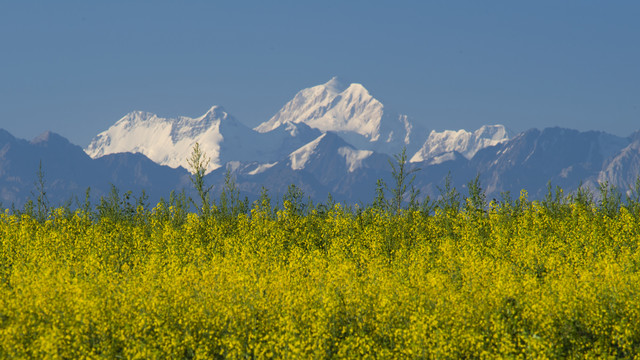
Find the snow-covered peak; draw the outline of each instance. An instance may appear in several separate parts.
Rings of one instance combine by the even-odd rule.
[[[345,88],[346,88],[336,75],[333,78],[326,83],[320,86],[324,86],[329,92],[337,94],[345,90]]]
[[[348,98],[354,101],[362,102],[365,101],[369,101],[374,98],[370,94],[368,90],[361,84],[357,83],[351,83],[347,88],[342,91],[343,97]],[[373,99],[376,101],[378,100]]]
[[[201,116],[192,120],[196,122],[201,121],[213,120],[220,119],[225,120],[230,119],[235,122],[235,119],[228,114],[223,107],[218,105],[213,105],[207,112]],[[191,119],[186,117],[185,117],[185,119]]]
[[[486,147],[496,145],[508,141],[510,137],[507,129],[502,125],[486,125],[472,132],[461,129],[457,131],[447,130],[441,132],[431,131],[428,138],[419,151],[412,156],[410,162],[436,161],[442,162],[455,157],[450,156],[442,156],[449,153],[458,152],[468,159],[472,158],[478,151]]]
[[[387,112],[380,101],[373,97],[363,85],[357,83],[353,83],[345,87],[334,77],[327,83],[301,90],[276,114],[269,120],[261,124],[254,129],[265,134],[289,123],[302,123],[324,132],[329,131],[335,132],[341,136],[348,142],[361,149],[374,150],[388,153],[398,151],[404,146],[410,145],[416,134],[412,132],[413,127],[406,116]]]
[[[247,138],[252,131],[241,124],[219,106],[213,106],[204,115],[194,118],[182,116],[175,118],[164,118],[152,113],[140,111],[135,111],[126,115],[105,131],[97,135],[84,151],[94,159],[108,154],[124,152],[141,153],[157,163],[174,167],[188,168],[187,161],[196,142],[198,142],[205,153],[211,160],[207,171],[211,171],[223,165],[224,161],[221,157],[221,147],[227,137],[232,142]]]
[[[474,131],[473,135],[479,139],[483,139],[489,142],[494,143],[492,145],[502,142],[510,137],[509,132],[505,126],[501,125],[484,125],[478,129]]]
[[[365,136],[370,139],[377,140],[379,136],[376,131],[379,127],[383,108],[382,104],[371,96],[367,90],[360,84],[352,84],[345,88],[335,77],[327,83],[302,90],[275,115],[268,121],[255,128],[258,132],[268,132],[288,123],[302,123],[322,131],[352,131]]]
[[[294,123],[306,122],[306,120],[315,118],[324,111],[318,108],[326,108],[339,93],[343,91],[343,87],[334,76],[329,82],[301,90],[275,115],[268,121],[261,124],[254,129],[262,133],[271,131],[289,122]]]
[[[346,142],[339,136],[333,132],[326,132],[289,154],[288,166],[293,170],[320,171],[321,172],[320,177],[333,177],[340,174],[352,173],[361,168],[368,168],[383,158],[386,167],[387,156],[374,153],[372,150],[362,150],[355,148]]]
[[[303,122],[312,127],[322,131],[353,132],[361,135],[365,137],[370,141],[377,141],[380,137],[379,130],[383,112],[383,106],[379,101],[372,97],[366,89],[361,84],[352,84],[342,92],[336,95],[327,105],[320,108],[310,115],[312,116],[303,121],[299,118],[291,120],[294,122]]]
[[[317,138],[309,143],[303,146],[290,154],[289,156],[291,168],[294,170],[300,170],[304,168],[306,164],[314,153],[321,141],[326,135],[326,133],[321,135]]]
[[[136,126],[142,123],[157,122],[158,118],[157,115],[149,112],[141,111],[132,111],[124,116],[115,123],[114,126],[126,129],[127,128],[131,128]]]

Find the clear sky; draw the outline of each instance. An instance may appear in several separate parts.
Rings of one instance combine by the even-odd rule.
[[[145,110],[164,116],[199,116],[213,105],[220,105],[245,124],[253,126],[268,119],[300,89],[326,82],[335,74],[346,82],[360,82],[387,107],[406,114],[429,129],[474,129],[484,124],[501,123],[516,131],[537,127],[559,126],[587,130],[602,130],[625,136],[640,128],[640,1],[194,1],[26,1],[0,0],[0,126],[18,137],[31,138],[50,129],[85,147],[91,139],[131,110]]]

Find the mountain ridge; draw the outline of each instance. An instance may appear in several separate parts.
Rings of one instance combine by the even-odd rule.
[[[516,193],[525,188],[533,199],[540,199],[545,195],[548,183],[561,186],[569,193],[582,185],[597,193],[598,182],[606,181],[626,193],[633,186],[640,172],[640,138],[634,135],[624,138],[601,132],[554,128],[528,130],[507,141],[481,149],[470,160],[455,150],[445,162],[409,162],[407,170],[420,168],[414,186],[422,191],[422,196],[438,197],[446,177],[450,177],[453,186],[462,191],[469,180],[478,175],[488,197],[499,197],[502,192]],[[85,188],[91,188],[94,198],[108,194],[112,184],[126,191],[147,191],[152,201],[165,197],[172,191],[192,191],[188,171],[181,167],[175,168],[157,164],[141,153],[115,153],[92,159],[82,149],[56,134],[47,134],[30,141],[15,138],[9,133],[0,129],[0,202],[22,204],[31,196],[39,164],[42,164],[52,201],[61,203],[75,196],[83,196]],[[389,162],[393,160],[389,155],[355,148],[334,132],[325,132],[313,139],[314,146],[303,145],[272,163],[252,162],[232,162],[209,173],[204,179],[214,186],[214,193],[223,187],[225,170],[230,168],[239,187],[246,195],[255,198],[263,187],[271,190],[274,197],[285,193],[289,185],[294,184],[316,200],[323,200],[329,192],[339,201],[367,203],[372,200],[378,178],[390,183],[392,179]]]
[[[431,132],[427,137],[427,131],[419,124],[415,123],[406,115],[391,112],[363,86],[357,83],[344,85],[335,77],[326,83],[302,89],[272,117],[251,130],[219,106],[214,106],[202,116],[195,118],[181,116],[174,118],[163,118],[149,112],[135,111],[126,115],[109,128],[96,136],[85,150],[93,158],[116,152],[140,152],[162,165],[189,167],[187,161],[192,147],[197,141],[212,160],[207,173],[221,167],[230,161],[272,163],[317,138],[321,133],[334,132],[358,150],[375,152],[392,155],[406,148],[412,161],[424,160],[441,161],[453,155],[447,153],[455,150],[469,157],[479,149],[509,139],[509,134],[502,125],[492,125],[489,129],[499,129],[490,136],[475,134],[486,126],[472,133],[459,129],[459,136],[452,136],[447,132],[441,133]],[[458,139],[467,137],[473,140],[454,144]],[[439,134],[446,134],[436,140]]]
[[[240,189],[250,196],[257,196],[263,186],[273,190],[276,196],[283,194],[291,183],[298,186],[315,199],[323,199],[330,192],[336,199],[351,202],[369,202],[374,194],[377,180],[392,181],[390,162],[403,149],[407,149],[407,169],[421,169],[414,184],[425,196],[438,197],[445,178],[450,174],[457,189],[464,189],[467,181],[478,175],[488,196],[497,197],[504,192],[518,192],[525,188],[534,199],[544,196],[549,181],[572,192],[582,184],[595,191],[603,180],[625,191],[634,184],[640,170],[640,130],[625,138],[601,132],[557,128],[531,129],[515,135],[502,125],[485,125],[475,130],[428,131],[406,115],[392,112],[360,84],[343,84],[335,77],[328,82],[301,90],[271,118],[252,129],[234,117],[221,106],[213,106],[200,116],[164,118],[150,112],[136,111],[128,113],[98,135],[84,150],[56,133],[46,132],[30,141],[18,139],[0,128],[0,201],[22,203],[28,198],[39,163],[43,164],[56,199],[74,195],[84,187],[91,187],[97,196],[108,193],[111,184],[130,190],[148,189],[156,200],[172,191],[190,188],[187,160],[196,141],[211,160],[206,172],[206,180],[218,191],[223,185],[226,171],[232,172]]]

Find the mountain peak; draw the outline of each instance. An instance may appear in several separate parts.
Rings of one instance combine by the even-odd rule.
[[[51,131],[45,131],[45,132],[31,140],[31,144],[49,144],[53,143],[62,144],[71,144],[67,139],[60,135]]]
[[[199,143],[202,149],[211,160],[206,172],[214,170],[230,160],[240,160],[257,159],[262,154],[256,149],[258,145],[253,131],[241,123],[225,111],[222,106],[214,105],[204,115],[194,118],[183,116],[168,118],[160,117],[151,113],[133,112],[128,114],[108,129],[97,135],[84,151],[94,159],[109,154],[124,152],[140,153],[157,163],[175,168],[179,167],[188,168],[187,161],[195,143]]]
[[[145,123],[152,121],[158,118],[156,114],[144,111],[136,110],[128,113],[118,120],[113,126],[122,126],[127,129],[132,128],[140,124]]]
[[[204,115],[200,117],[201,119],[208,118],[225,118],[229,115],[228,114],[222,106],[217,105],[213,105]]]
[[[338,78],[334,77],[329,82],[301,90],[276,114],[270,119],[254,129],[262,133],[271,131],[287,123],[302,123],[321,131],[333,131],[345,136],[345,140],[353,145],[371,150],[385,151],[389,149],[393,152],[398,151],[405,144],[412,127],[405,116],[385,113],[382,103],[370,95],[369,91],[360,83],[352,83],[346,87],[342,85]]]
[[[362,84],[356,83],[352,83],[340,94],[343,98],[347,99],[351,102],[368,102],[374,100],[379,103],[379,101],[375,99],[371,96],[369,92]]]
[[[483,125],[478,129],[474,131],[473,135],[478,138],[485,138],[497,141],[503,141],[504,139],[508,139],[512,137],[512,132],[503,125],[499,124],[493,125]]]
[[[144,111],[139,110],[135,110],[126,114],[121,120],[126,119],[139,119],[144,120],[157,116],[156,114]]]
[[[337,76],[333,76],[329,81],[322,85],[327,89],[327,90],[333,93],[339,93],[345,90],[347,88],[346,87],[340,80]]]
[[[462,154],[465,158],[470,159],[480,150],[484,148],[506,142],[511,138],[505,126],[499,125],[484,125],[478,129],[472,132],[461,129],[457,131],[447,130],[440,132],[432,130],[427,139],[420,150],[411,157],[410,162],[417,162],[430,161],[433,163],[437,163],[451,159],[451,153],[456,152]]]

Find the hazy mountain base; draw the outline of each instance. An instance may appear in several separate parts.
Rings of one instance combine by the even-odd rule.
[[[233,218],[240,215],[250,215],[250,206],[271,206],[271,195],[267,188],[261,186],[259,198],[254,200],[243,194],[232,168],[227,168],[221,185],[208,185],[207,180],[212,178],[211,174],[205,176],[210,159],[196,143],[188,162],[191,173],[188,177],[193,187],[188,193],[183,190],[178,193],[171,191],[168,201],[161,197],[158,202],[150,201],[144,189],[138,197],[128,191],[121,194],[116,186],[112,184],[109,196],[100,196],[98,204],[92,206],[92,196],[88,187],[82,203],[76,197],[75,202],[68,200],[62,208],[70,215],[77,207],[88,213],[95,210],[102,218],[107,213],[119,214],[124,212],[129,216],[154,204],[181,209],[182,214],[191,211],[191,204],[201,216],[214,215]],[[426,216],[438,210],[459,212],[463,208],[469,209],[469,205],[479,211],[485,211],[490,207],[501,206],[514,206],[514,201],[510,191],[500,192],[500,200],[487,201],[487,194],[482,186],[479,174],[471,181],[462,186],[468,193],[467,197],[462,196],[451,179],[451,171],[443,176],[444,185],[436,187],[438,195],[433,198],[429,195],[421,196],[421,190],[417,185],[417,174],[422,170],[409,163],[405,149],[394,157],[394,161],[388,161],[391,172],[387,179],[377,178],[375,188],[368,194],[375,194],[372,203],[355,203],[356,209],[364,209],[369,206],[382,210],[397,213],[403,209],[410,211],[420,211]],[[635,178],[634,186],[623,194],[618,188],[605,182],[598,184],[597,192],[582,184],[573,192],[566,193],[560,186],[552,187],[551,182],[547,183],[546,194],[541,202],[544,206],[555,210],[572,203],[605,212],[616,211],[624,204],[632,210],[640,208],[640,175]],[[281,204],[286,208],[287,204],[301,215],[332,207],[338,200],[329,192],[325,201],[313,201],[313,194],[306,194],[304,189],[291,182],[287,189],[276,189],[283,192]],[[47,192],[42,164],[40,162],[34,190],[21,211],[12,204],[12,214],[24,214],[42,222],[50,216],[52,207]],[[277,174],[288,173],[295,176],[300,175],[301,171],[289,171],[287,166]],[[345,188],[357,188],[362,192],[366,187],[354,185]],[[280,203],[276,202],[273,211],[278,212]],[[282,184],[287,180],[280,175],[278,182]],[[356,175],[352,181],[361,181],[362,177]],[[320,179],[331,179],[331,175],[326,174]],[[310,190],[321,188],[323,183]],[[527,194],[523,188],[519,194]],[[337,176],[338,181],[346,180]]]
[[[599,132],[580,132],[573,130],[553,128],[543,130],[531,130],[517,136],[508,142],[480,150],[470,160],[454,152],[448,161],[434,164],[428,162],[407,164],[410,169],[421,169],[416,175],[414,186],[421,191],[420,197],[437,198],[448,173],[453,187],[464,191],[467,182],[478,174],[488,197],[499,199],[505,191],[515,195],[522,189],[527,189],[532,199],[542,199],[548,193],[547,184],[560,185],[567,192],[575,192],[582,184],[597,195],[600,181],[618,188],[623,194],[631,190],[640,171],[640,132],[628,138],[620,138]],[[172,191],[181,192],[192,195],[188,172],[181,168],[174,169],[156,164],[141,154],[121,153],[92,159],[79,147],[71,144],[59,135],[47,133],[31,142],[15,138],[5,131],[0,131],[0,201],[7,206],[14,204],[21,208],[29,198],[33,199],[38,166],[42,163],[47,195],[52,204],[83,201],[87,187],[91,189],[91,199],[94,203],[111,192],[112,184],[123,192],[130,191],[137,197],[144,188],[150,202],[155,204]],[[223,187],[226,170],[231,169],[241,192],[252,201],[258,198],[263,187],[267,188],[275,199],[281,198],[293,183],[316,202],[326,200],[329,192],[337,202],[366,204],[371,202],[377,179],[391,181],[390,156],[373,153],[353,168],[349,167],[339,149],[350,149],[349,145],[338,136],[329,132],[322,138],[314,152],[308,154],[304,167],[294,170],[289,156],[269,165],[252,162],[247,163],[233,162],[207,175],[206,181],[213,186],[212,193],[217,196]]]

